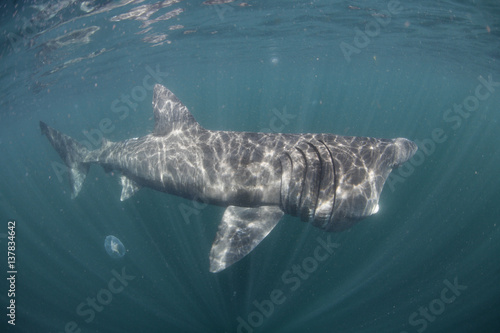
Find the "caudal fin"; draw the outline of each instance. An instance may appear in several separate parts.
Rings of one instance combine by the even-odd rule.
[[[72,192],[71,197],[74,198],[77,196],[81,189],[89,168],[89,164],[83,162],[86,155],[90,152],[87,148],[70,137],[50,127],[40,120],[41,133],[46,136],[51,144],[58,153],[69,169],[69,175]]]

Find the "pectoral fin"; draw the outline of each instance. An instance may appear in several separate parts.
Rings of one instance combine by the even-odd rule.
[[[278,206],[265,206],[253,208],[229,206],[226,210],[220,223],[216,237],[211,249],[210,256],[210,271],[214,273],[221,271],[239,260],[252,251],[270,232],[277,224],[283,215],[283,211]]]

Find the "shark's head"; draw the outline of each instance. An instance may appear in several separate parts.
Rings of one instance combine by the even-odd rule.
[[[391,140],[356,137],[323,136],[312,139],[297,145],[294,150],[283,155],[280,159],[282,171],[281,208],[284,212],[295,216],[299,216],[302,220],[326,231],[341,231],[348,228],[361,219],[376,213],[379,208],[379,198],[384,184],[392,169],[396,168],[411,158],[417,149],[416,144],[404,138],[399,138]]]

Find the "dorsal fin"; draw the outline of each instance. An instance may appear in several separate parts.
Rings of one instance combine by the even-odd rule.
[[[203,128],[197,122],[184,104],[169,90],[165,87],[157,83],[154,88],[153,105],[155,120],[155,126],[153,134],[157,136],[163,136],[168,134],[172,131],[175,130],[195,132]]]

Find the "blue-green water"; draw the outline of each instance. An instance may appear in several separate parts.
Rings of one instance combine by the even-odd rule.
[[[0,260],[4,278],[0,282],[1,327],[11,332],[500,332],[500,175],[500,47],[500,5],[494,1],[337,1],[251,1],[207,5],[199,1],[162,2],[146,1],[61,1],[5,2],[1,5],[0,102]],[[39,120],[97,148],[101,134],[113,141],[144,135],[153,129],[152,84],[163,83],[179,97],[203,126],[212,130],[306,132],[412,139],[419,143],[419,153],[388,180],[381,197],[379,213],[338,234],[328,234],[287,215],[250,255],[219,274],[209,273],[208,254],[224,209],[145,189],[121,203],[119,177],[93,165],[80,195],[72,201],[67,174],[59,157],[39,130]],[[8,224],[15,219],[15,296],[8,296]],[[123,258],[112,259],[103,246],[107,234],[121,239],[127,251]],[[7,306],[15,299],[15,326],[8,324]]]

